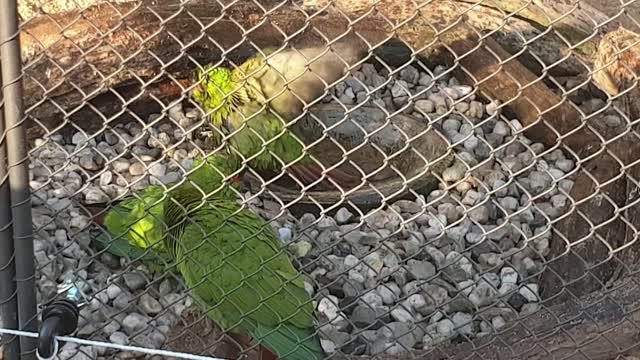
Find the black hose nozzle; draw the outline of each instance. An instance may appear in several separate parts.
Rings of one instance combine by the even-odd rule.
[[[39,359],[50,359],[56,354],[57,348],[56,336],[63,336],[68,335],[75,331],[78,325],[79,313],[78,307],[75,301],[68,299],[61,299],[55,301],[44,309],[42,317],[42,325],[39,333],[37,350]]]

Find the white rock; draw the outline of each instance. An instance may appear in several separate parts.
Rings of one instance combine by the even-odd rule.
[[[511,267],[503,267],[501,271],[500,272],[500,276],[502,284],[508,283],[509,284],[516,284],[518,279],[518,274],[516,270]]]
[[[347,208],[341,207],[336,213],[334,217],[336,222],[339,224],[343,224],[348,222],[352,219],[353,215]]]
[[[110,171],[105,171],[100,175],[99,182],[100,186],[105,186],[109,185],[112,181],[113,177],[113,173]]]
[[[391,311],[391,316],[394,320],[405,323],[410,323],[415,322],[415,319],[411,313],[402,307],[397,307]]]
[[[456,328],[456,330],[460,335],[469,337],[475,333],[473,323],[473,315],[466,313],[458,312],[453,315],[452,320]]]
[[[519,293],[529,302],[537,302],[539,301],[539,297],[538,293],[539,289],[539,284],[530,283],[525,285],[520,288]]]

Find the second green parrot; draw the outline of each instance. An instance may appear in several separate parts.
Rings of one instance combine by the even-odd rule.
[[[212,125],[226,135],[232,134],[228,141],[232,148],[246,158],[253,159],[248,163],[257,170],[276,170],[297,161],[290,169],[291,173],[305,183],[309,184],[321,178],[323,168],[308,155],[303,143],[293,135],[290,126],[303,112],[307,106],[316,102],[325,92],[327,87],[340,79],[364,57],[365,52],[351,44],[335,44],[329,52],[327,47],[308,48],[297,50],[289,49],[276,52],[272,49],[262,52],[268,57],[258,54],[233,70],[223,67],[206,66],[198,74],[199,85],[193,90],[192,97],[210,116]],[[359,176],[333,168],[327,175],[342,185],[351,185],[359,182]]]

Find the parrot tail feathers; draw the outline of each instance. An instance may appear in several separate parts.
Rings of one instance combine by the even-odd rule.
[[[318,338],[311,329],[303,329],[287,325],[272,327],[259,324],[251,334],[254,339],[263,346],[269,349],[281,359],[286,360],[321,360],[326,357],[322,349]],[[265,351],[260,352],[266,355],[268,360],[269,358]]]

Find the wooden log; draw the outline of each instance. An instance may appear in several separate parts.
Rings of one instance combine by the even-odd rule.
[[[626,29],[620,28],[602,38],[594,62],[594,77],[599,87],[611,97],[612,103],[626,117],[618,127],[610,127],[597,120],[592,125],[601,138],[603,146],[607,151],[586,162],[577,179],[572,196],[575,201],[585,201],[556,229],[559,233],[570,234],[573,241],[557,241],[552,244],[552,252],[557,258],[552,260],[543,280],[547,286],[547,292],[553,295],[562,293],[571,296],[568,292],[573,293],[592,290],[602,286],[602,282],[607,280],[606,275],[620,276],[637,271],[640,254],[637,241],[640,224],[640,211],[638,205],[638,194],[640,190],[640,143],[637,136],[640,107],[638,100],[640,93],[636,79],[640,73],[640,36]],[[558,298],[565,299],[566,295]]]

